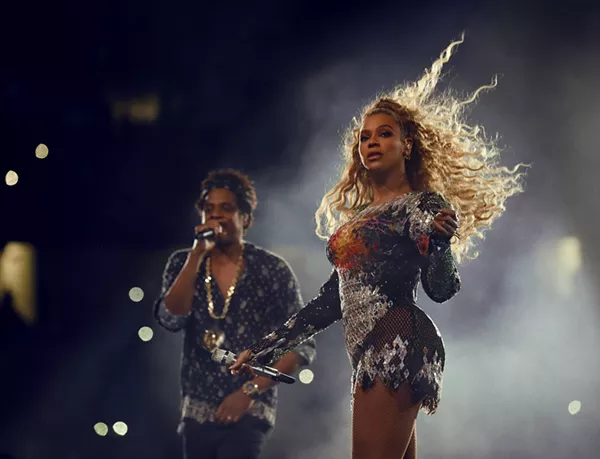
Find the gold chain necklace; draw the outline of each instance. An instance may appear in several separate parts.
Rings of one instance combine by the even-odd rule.
[[[242,244],[241,250],[237,264],[236,272],[234,278],[225,298],[224,307],[221,315],[215,314],[211,283],[212,279],[211,272],[211,257],[208,257],[206,264],[206,275],[205,279],[208,301],[208,309],[210,316],[214,319],[224,319],[228,313],[231,299],[235,291],[236,287],[243,263],[243,257],[244,245]]]

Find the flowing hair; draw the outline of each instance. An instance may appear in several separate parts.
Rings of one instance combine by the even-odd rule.
[[[468,97],[461,99],[449,91],[433,92],[442,74],[442,68],[450,59],[455,49],[464,39],[463,35],[460,40],[452,42],[418,81],[400,85],[377,97],[363,108],[359,117],[353,119],[344,136],[342,147],[345,164],[339,181],[323,198],[315,215],[317,223],[317,236],[326,239],[342,225],[373,201],[373,190],[367,171],[362,165],[359,150],[361,125],[367,116],[379,113],[387,114],[397,122],[405,138],[411,138],[413,142],[410,158],[405,162],[407,178],[413,190],[438,192],[449,202],[460,218],[459,237],[452,238],[452,250],[458,261],[464,258],[475,258],[478,254],[473,251],[476,239],[483,239],[485,230],[504,212],[506,198],[522,192],[523,164],[519,164],[512,169],[498,165],[500,150],[495,139],[488,139],[482,126],[466,124],[465,117],[466,109],[475,102],[481,92],[498,85],[495,77],[490,84],[481,87]]]

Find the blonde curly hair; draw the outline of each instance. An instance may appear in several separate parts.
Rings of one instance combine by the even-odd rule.
[[[342,225],[373,201],[373,190],[366,169],[362,166],[359,150],[361,128],[366,117],[378,113],[388,114],[396,120],[406,138],[414,139],[410,159],[406,161],[406,172],[409,183],[414,191],[432,191],[440,193],[456,211],[460,219],[459,238],[452,238],[452,249],[457,260],[476,257],[477,253],[473,251],[476,239],[483,239],[485,230],[504,212],[507,198],[523,191],[522,182],[524,176],[522,163],[511,169],[498,165],[500,150],[495,139],[488,139],[482,126],[467,124],[464,119],[465,111],[477,98],[482,91],[496,87],[497,81],[495,77],[489,85],[482,86],[467,98],[459,99],[448,90],[438,93],[434,93],[444,65],[449,61],[455,49],[464,39],[464,34],[460,39],[451,43],[418,81],[397,86],[390,91],[378,96],[363,108],[359,118],[354,118],[344,135],[343,150],[345,165],[339,181],[323,198],[315,215],[317,223],[317,236],[326,239]]]

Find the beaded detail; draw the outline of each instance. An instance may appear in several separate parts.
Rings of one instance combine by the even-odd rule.
[[[438,329],[426,313],[417,306],[417,287],[420,279],[424,290],[431,299],[437,302],[447,301],[459,291],[461,284],[449,243],[435,234],[433,224],[435,215],[444,207],[450,207],[440,194],[430,192],[411,192],[382,204],[366,208],[338,229],[329,240],[327,255],[334,267],[332,274],[314,299],[304,308],[287,321],[285,325],[251,347],[257,359],[265,361],[278,357],[339,319],[343,320],[346,349],[353,369],[352,390],[359,386],[366,390],[378,379],[395,391],[404,381],[410,384],[415,402],[420,401],[423,411],[433,414],[439,404],[445,358],[443,341]]]

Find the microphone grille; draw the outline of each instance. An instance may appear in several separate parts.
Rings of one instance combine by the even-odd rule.
[[[232,364],[236,361],[234,354],[230,351],[219,349],[215,349],[212,353],[212,360],[222,365],[227,365]]]

